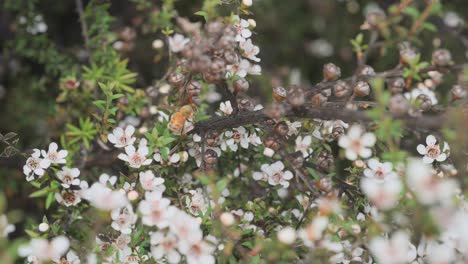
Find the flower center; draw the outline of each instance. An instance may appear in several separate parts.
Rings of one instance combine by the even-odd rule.
[[[35,158],[30,158],[28,162],[28,166],[32,169],[34,170],[38,168],[40,163],[40,160]]]
[[[427,156],[428,156],[433,159],[437,158],[440,154],[440,149],[438,145],[433,145],[435,146],[429,146],[426,148],[427,152]]]

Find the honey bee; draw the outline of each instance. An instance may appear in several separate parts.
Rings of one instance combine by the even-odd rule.
[[[194,110],[191,105],[184,105],[175,113],[171,116],[171,119],[168,125],[169,130],[173,133],[179,135],[185,133],[183,132],[188,132],[189,128],[191,127],[191,123],[190,119],[193,117],[194,111]]]

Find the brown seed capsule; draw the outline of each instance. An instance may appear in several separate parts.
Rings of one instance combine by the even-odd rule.
[[[272,149],[276,151],[277,150],[281,147],[280,140],[276,137],[272,136],[268,136],[265,140],[264,143],[266,147]]]
[[[301,168],[303,166],[304,158],[302,152],[298,151],[292,154],[292,165],[297,168]]]
[[[178,88],[182,86],[185,80],[185,76],[181,73],[177,72],[174,72],[170,74],[168,78],[168,81],[171,86]]]
[[[219,73],[207,72],[203,72],[203,78],[206,82],[211,83],[216,83],[223,79],[221,74]]]
[[[375,75],[375,71],[372,67],[368,65],[365,65],[360,69],[359,74],[359,75],[366,76],[371,76]]]
[[[159,92],[157,88],[154,86],[150,86],[146,88],[145,91],[148,97],[153,98],[159,97],[158,96]]]
[[[428,95],[423,94],[419,94],[421,95],[417,96],[416,100],[419,106],[419,109],[423,111],[427,111],[431,109],[432,107],[432,102]]]
[[[224,71],[225,69],[225,61],[221,59],[217,58],[213,60],[210,66],[210,71],[215,73],[219,73]]]
[[[249,88],[249,83],[245,78],[241,78],[239,79],[234,81],[233,84],[234,91],[237,93],[246,93]]]
[[[211,130],[207,132],[205,136],[205,139],[208,146],[213,147],[217,146],[219,142],[219,133],[217,131]]]
[[[288,132],[289,132],[289,128],[286,122],[282,121],[282,122],[277,123],[274,128],[274,130],[279,136],[283,137],[287,136]]]
[[[249,112],[254,110],[254,105],[252,101],[246,98],[239,99],[239,98],[237,99],[238,103],[239,111]]]
[[[273,96],[276,102],[280,102],[284,100],[287,96],[287,93],[286,89],[280,86],[278,86],[273,88]]]
[[[370,87],[368,83],[364,81],[360,81],[356,83],[353,89],[354,93],[355,96],[362,97],[366,96],[370,94]]]
[[[281,118],[285,115],[286,111],[283,105],[276,103],[274,103],[267,107],[263,110],[264,114],[271,118],[275,120],[279,120]]]
[[[452,98],[453,101],[463,99],[465,96],[466,98],[467,91],[460,85],[454,85],[451,90],[451,94]]]
[[[204,155],[204,160],[207,165],[212,165],[217,163],[218,158],[218,154],[212,149],[206,149]]]
[[[224,58],[228,64],[234,64],[238,63],[239,59],[239,58],[236,52],[231,50],[224,52]]]
[[[408,100],[401,94],[397,94],[393,96],[392,97],[389,102],[389,108],[390,112],[394,114],[399,116],[407,114],[408,111],[410,106]]]
[[[446,49],[436,49],[432,54],[432,64],[436,66],[447,66],[451,64],[452,62],[452,57],[450,51],[449,51]]]
[[[334,85],[333,89],[333,93],[335,97],[340,98],[345,97],[351,94],[351,89],[347,83],[343,81],[340,80]]]
[[[395,95],[395,94],[402,93],[404,89],[406,84],[404,79],[400,77],[395,78],[387,79],[386,83],[387,83],[388,88],[391,92],[391,93]]]
[[[215,22],[211,22],[206,24],[206,28],[208,33],[212,34],[216,34],[221,33],[224,27],[223,23],[216,21]]]
[[[301,107],[305,102],[305,95],[304,91],[301,87],[297,86],[291,86],[288,92],[287,101],[292,107]]]
[[[328,100],[326,96],[321,93],[319,93],[317,94],[313,96],[312,95],[311,101],[313,105],[317,107],[322,105],[323,104]]]
[[[334,160],[333,155],[332,155],[327,151],[322,151],[317,158],[317,163],[320,168],[324,170],[328,170],[333,164]]]
[[[345,131],[344,127],[340,124],[335,124],[332,130],[332,134],[331,134],[333,139],[336,140],[338,140],[345,132]]]
[[[332,63],[328,63],[323,66],[323,76],[326,81],[332,81],[337,79],[340,78],[341,74],[341,70],[339,67]]]

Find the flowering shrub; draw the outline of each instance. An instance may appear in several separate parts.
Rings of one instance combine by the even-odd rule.
[[[348,29],[354,36],[341,51],[322,37],[312,41],[303,49],[319,60],[340,52],[351,67],[339,68],[338,61],[325,63],[319,71],[321,81],[314,83],[298,69],[282,69],[272,58],[281,45],[262,39],[262,33],[268,34],[268,11],[290,13],[296,3],[278,3],[277,7],[264,0],[206,0],[201,4],[169,0],[157,1],[64,1],[62,11],[46,12],[38,1],[7,0],[4,4],[8,35],[3,54],[9,63],[8,84],[16,89],[7,89],[3,121],[19,112],[25,116],[6,123],[25,123],[26,131],[36,110],[48,117],[41,127],[42,139],[28,142],[27,131],[0,133],[2,185],[0,200],[0,263],[11,263],[266,263],[468,263],[468,203],[465,198],[468,168],[468,141],[466,132],[468,75],[466,28],[463,19],[453,11],[458,4],[445,6],[437,0],[420,1],[402,0],[389,5],[370,3],[363,8],[355,1],[309,1],[310,5],[326,13],[332,10],[354,14],[363,9],[359,27]],[[61,26],[49,22],[56,16],[67,14],[69,9],[80,23],[73,25],[73,45],[61,46],[52,32]],[[34,96],[35,109],[25,109],[14,92],[25,86]],[[130,19],[119,19],[118,15],[119,4],[128,7]],[[0,67],[0,103],[5,95],[1,84],[4,73]],[[325,21],[320,16],[313,26],[324,29]],[[291,28],[279,28],[286,36],[295,30]],[[186,7],[195,8],[196,13],[184,15]],[[47,103],[47,111],[41,110],[41,100]],[[288,40],[289,50],[295,44],[293,38]],[[143,51],[143,60],[136,55],[137,50]],[[24,70],[14,63],[29,65]],[[447,38],[460,42],[455,46]]]

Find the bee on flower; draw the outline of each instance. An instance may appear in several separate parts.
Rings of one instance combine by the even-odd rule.
[[[168,124],[168,127],[171,132],[177,135],[185,134],[186,133],[193,129],[193,125],[191,121],[192,118],[194,114],[194,110],[191,105],[184,105],[184,106],[180,108],[177,112],[172,115],[170,120]]]

